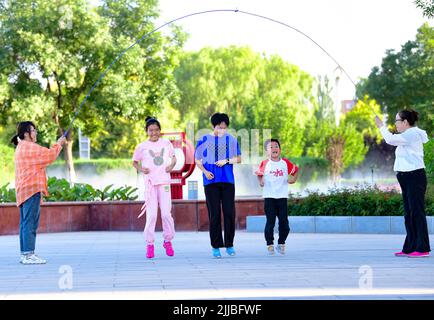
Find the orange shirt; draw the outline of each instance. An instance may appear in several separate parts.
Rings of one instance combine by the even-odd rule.
[[[41,192],[48,196],[46,172],[46,167],[50,164],[55,161],[62,148],[59,144],[55,144],[49,149],[32,142],[20,140],[15,152],[15,176],[16,200],[17,206],[19,206],[36,193]]]

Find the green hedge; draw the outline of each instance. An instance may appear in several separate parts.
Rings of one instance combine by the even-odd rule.
[[[16,202],[16,193],[14,188],[9,188],[9,183],[7,183],[1,187],[0,188],[0,203],[3,203]]]
[[[383,191],[375,187],[361,187],[353,189],[330,189],[327,194],[316,192],[310,192],[305,198],[298,198],[291,196],[288,200],[288,211],[290,216],[400,216],[404,215],[402,198],[401,194],[395,191]],[[434,197],[432,192],[427,192],[426,201],[426,215],[434,215]]]
[[[13,180],[14,178],[14,148],[0,143],[0,186],[5,184]]]
[[[93,188],[92,185],[76,183],[72,187],[66,179],[58,179],[54,177],[50,177],[48,180],[48,191],[50,195],[48,197],[44,197],[44,200],[49,202],[53,201],[106,201],[129,200],[135,200],[139,197],[135,194],[138,189],[128,186],[117,188],[113,188],[113,185],[110,185],[101,190]],[[0,203],[16,202],[15,189],[8,188],[8,183],[0,188]]]
[[[430,139],[429,143],[424,144],[424,160],[426,167],[427,176],[428,180],[430,183],[434,183],[434,139]]]

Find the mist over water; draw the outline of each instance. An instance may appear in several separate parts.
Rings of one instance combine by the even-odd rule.
[[[363,170],[350,170],[344,173],[338,183],[334,183],[327,179],[304,183],[298,182],[289,186],[289,192],[295,196],[306,196],[310,192],[314,192],[328,193],[331,189],[352,188],[358,186],[372,186],[375,184],[382,189],[387,190],[394,189],[399,191],[399,185],[393,172],[374,170],[373,175],[370,169]],[[86,183],[91,185],[95,188],[102,189],[112,184],[114,188],[128,186],[138,188],[137,194],[139,200],[144,200],[144,182],[142,173],[137,174],[135,168],[127,169],[111,169],[99,174],[96,173],[94,168],[90,167],[81,167],[76,169],[77,183]],[[262,189],[259,185],[257,177],[254,173],[257,169],[259,165],[247,164],[234,165],[235,187],[235,193],[236,197],[247,198],[255,198],[262,197]],[[183,186],[183,199],[188,199],[188,181],[197,181],[198,187],[198,199],[201,200],[205,199],[203,184],[202,172],[196,167],[192,174],[186,181],[186,185]],[[48,167],[47,172],[47,176],[53,176],[57,178],[67,178],[65,169],[57,167],[53,168]]]
[[[111,169],[98,174],[93,167],[89,167],[84,166],[75,169],[76,173],[76,183],[82,183],[89,184],[93,187],[99,189],[103,189],[109,185],[113,185],[113,188],[117,188],[127,186],[137,187],[138,183],[138,177],[134,168],[128,169]],[[66,171],[64,168],[56,167],[47,167],[47,177],[55,177],[59,179],[63,178],[68,179]]]
[[[336,182],[326,178],[310,181],[303,181],[303,172],[297,183],[288,186],[290,194],[296,197],[303,197],[312,192],[327,193],[335,189],[375,186],[385,190],[394,189],[400,191],[395,175],[392,170],[394,157],[375,150],[368,153],[363,164],[357,169],[348,168]],[[234,165],[235,187],[235,196],[243,198],[255,198],[262,197],[262,189],[255,174],[260,162],[267,156],[261,142],[271,138],[271,129],[253,130],[242,129],[235,131],[228,128],[228,133],[240,139],[240,148],[243,154],[242,163]],[[143,200],[145,191],[143,173],[138,174],[134,168],[126,169],[111,169],[97,174],[95,167],[83,165],[76,168],[76,182],[91,184],[94,188],[103,189],[111,184],[115,188],[129,186],[137,188],[138,200]],[[183,189],[183,199],[189,199],[189,182],[197,182],[197,198],[201,200],[205,198],[202,172],[196,167],[191,176],[187,179]],[[188,141],[196,141],[211,130],[208,128],[197,130],[193,123],[188,123],[186,133]],[[61,167],[52,168],[48,167],[47,172],[48,176],[54,176],[58,178],[68,178],[65,169]],[[175,153],[178,160],[174,170],[180,169],[185,162],[184,152],[179,148],[175,148]],[[321,176],[324,174],[316,171],[314,176]]]

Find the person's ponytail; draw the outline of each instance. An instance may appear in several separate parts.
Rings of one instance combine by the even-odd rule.
[[[16,146],[18,145],[18,135],[14,135],[11,140],[10,142]]]
[[[11,142],[13,144],[16,146],[18,145],[19,140],[24,140],[24,136],[26,132],[27,133],[30,134],[31,132],[32,126],[35,130],[36,128],[36,127],[33,122],[29,121],[26,121],[18,123],[17,128],[17,134],[12,137]]]
[[[417,121],[419,120],[419,116],[418,112],[415,111],[410,109],[406,109],[399,112],[399,116],[401,119],[402,120],[407,120],[410,126],[414,126]]]

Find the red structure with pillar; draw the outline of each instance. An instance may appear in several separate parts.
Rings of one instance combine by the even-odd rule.
[[[182,188],[185,183],[186,179],[193,173],[195,166],[194,151],[194,147],[190,141],[186,139],[186,135],[185,132],[175,132],[171,133],[161,133],[166,139],[170,140],[175,150],[175,154],[177,158],[177,163],[174,170],[171,173],[171,195],[172,199],[183,199],[183,192]],[[183,163],[180,167],[179,165],[181,160]]]

